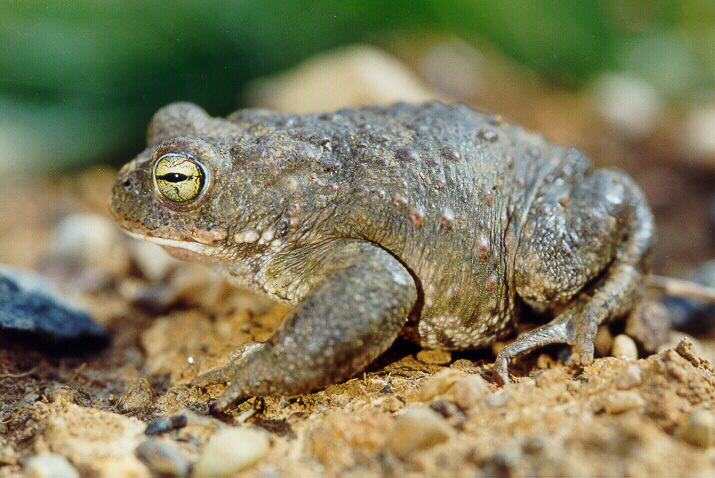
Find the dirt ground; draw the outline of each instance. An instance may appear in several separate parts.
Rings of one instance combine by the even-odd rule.
[[[715,377],[712,366],[715,336],[696,336],[697,345],[676,333],[660,352],[637,359],[602,357],[584,368],[570,368],[562,364],[563,349],[555,347],[535,353],[512,366],[516,381],[499,388],[492,379],[493,350],[465,353],[426,352],[400,341],[358,377],[315,393],[293,398],[248,399],[219,419],[209,417],[206,406],[224,389],[221,385],[202,390],[187,385],[198,373],[225,363],[231,350],[250,340],[265,341],[289,309],[234,288],[201,266],[176,262],[152,246],[124,237],[107,218],[108,194],[117,171],[107,166],[52,177],[35,174],[0,181],[0,263],[40,271],[88,309],[112,334],[112,345],[97,351],[57,351],[45,343],[12,336],[0,336],[0,477],[21,476],[33,458],[48,451],[65,457],[84,476],[208,475],[220,472],[198,463],[208,459],[211,439],[235,426],[252,432],[247,441],[269,438],[265,449],[244,443],[249,455],[237,476],[707,476],[715,475]],[[613,136],[607,154],[601,146],[610,142],[567,130],[567,121],[547,121],[543,118],[572,118],[583,110],[582,102],[551,92],[530,98],[537,114],[519,120],[533,127],[551,123],[550,137],[572,139],[607,164],[619,163],[636,177],[653,204],[659,227],[659,242],[653,258],[657,273],[681,276],[713,256],[712,230],[707,211],[711,200],[713,171],[684,165],[653,141],[627,142]],[[144,433],[146,425],[171,415],[186,425],[149,438]],[[162,451],[138,460],[137,446]]]

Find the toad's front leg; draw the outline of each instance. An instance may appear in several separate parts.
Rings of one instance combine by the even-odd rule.
[[[417,299],[416,285],[409,271],[390,253],[372,244],[349,241],[332,246],[330,254],[321,260],[321,279],[285,320],[282,325],[267,342],[247,352],[238,360],[224,367],[197,377],[191,384],[201,386],[231,381],[230,385],[211,406],[211,413],[221,412],[238,400],[252,396],[281,395],[298,395],[341,381],[357,373],[387,349],[397,337]]]

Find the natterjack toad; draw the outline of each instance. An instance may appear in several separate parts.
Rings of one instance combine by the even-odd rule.
[[[296,307],[267,343],[246,349],[233,363],[195,378],[195,385],[232,382],[211,408],[217,412],[248,396],[301,394],[343,380],[357,373],[387,349],[400,334],[430,348],[469,349],[484,346],[510,333],[524,303],[539,311],[561,311],[550,323],[524,333],[497,355],[496,374],[500,381],[507,381],[509,359],[551,342],[571,344],[576,362],[587,363],[593,359],[593,342],[598,325],[628,312],[640,298],[654,229],[653,217],[640,190],[626,174],[613,170],[593,170],[589,159],[576,149],[551,144],[538,135],[477,113],[463,105],[447,106],[436,102],[418,106],[404,104],[306,115],[283,114],[257,109],[241,110],[224,119],[211,117],[194,104],[178,103],[158,111],[149,127],[148,148],[122,169],[113,191],[112,212],[119,224],[134,236],[160,244],[181,257],[213,262],[243,284]]]

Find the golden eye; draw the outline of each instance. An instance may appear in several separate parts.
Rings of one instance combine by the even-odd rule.
[[[185,203],[193,200],[198,197],[205,185],[205,174],[203,169],[200,165],[184,156],[171,154],[166,154],[158,159],[154,168],[154,177],[157,188],[162,196],[171,201],[177,203]]]

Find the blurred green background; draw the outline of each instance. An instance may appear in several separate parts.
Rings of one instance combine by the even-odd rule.
[[[715,3],[711,0],[632,0],[594,1],[533,0],[529,1],[469,0],[302,0],[195,0],[157,1],[81,0],[65,1],[0,1],[0,172],[39,167],[51,170],[102,161],[120,163],[142,149],[144,132],[151,115],[164,104],[178,100],[196,101],[214,115],[223,115],[243,105],[243,92],[250,80],[290,68],[315,53],[347,43],[367,43],[388,49],[399,39],[439,35],[455,36],[473,45],[487,45],[528,68],[556,88],[578,91],[604,71],[628,72],[653,86],[673,106],[702,102],[703,92],[712,92],[715,75]]]

